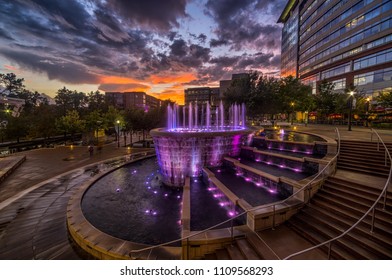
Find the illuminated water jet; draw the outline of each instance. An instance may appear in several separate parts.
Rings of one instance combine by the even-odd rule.
[[[179,105],[168,106],[167,117],[167,128],[152,129],[150,133],[153,139],[163,183],[170,186],[179,187],[183,186],[186,177],[198,177],[202,175],[202,169],[205,165],[214,167],[222,165],[222,160],[225,155],[239,157],[241,146],[246,143],[253,131],[245,127],[246,113],[245,106],[235,104],[230,107],[226,115],[222,101],[216,106],[212,106],[208,103],[201,105],[191,104],[180,109]]]

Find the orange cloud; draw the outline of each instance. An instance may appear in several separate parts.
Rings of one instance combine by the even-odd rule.
[[[101,84],[130,84],[141,83],[142,81],[127,77],[111,76],[101,76],[100,81]]]
[[[169,99],[178,103],[179,104],[184,104],[184,88],[183,84],[192,81],[197,78],[191,73],[179,73],[177,74],[171,74],[151,75],[148,79],[144,81],[126,77],[110,76],[102,76],[100,80],[101,84],[98,90],[105,91],[115,91],[119,92],[132,91],[143,91],[162,100]]]
[[[184,92],[183,88],[178,88],[172,87],[172,88],[165,90],[159,93],[152,93],[150,94],[162,100],[170,99],[172,101],[176,102],[176,103],[181,105],[184,104]]]
[[[196,77],[193,73],[181,73],[183,74],[165,75],[151,75],[150,78],[151,82],[155,84],[174,83],[187,83],[197,78]]]

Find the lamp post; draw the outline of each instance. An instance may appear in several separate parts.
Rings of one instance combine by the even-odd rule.
[[[352,131],[351,126],[352,113],[353,97],[354,93],[355,92],[351,91],[348,93],[350,94],[349,101],[349,108],[348,125],[348,131]]]
[[[294,107],[295,103],[294,102],[290,102],[292,103],[290,104],[292,108],[291,125],[293,125],[294,115]]]
[[[370,97],[366,98],[366,102],[365,107],[366,115],[365,126],[368,127],[368,115],[370,103],[370,98],[368,98]]]
[[[116,121],[117,125],[117,145],[119,149],[120,146],[120,121],[118,120]]]

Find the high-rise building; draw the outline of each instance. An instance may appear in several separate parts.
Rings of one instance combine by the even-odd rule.
[[[289,0],[278,21],[284,24],[282,34],[282,55],[281,76],[291,75],[300,78],[303,83],[311,85],[315,94],[318,84],[324,79],[335,84],[335,90],[344,90],[352,85],[369,95],[377,96],[381,91],[392,91],[392,0]]]
[[[157,108],[161,106],[161,100],[149,95],[144,92],[106,92],[105,95],[112,104],[116,107],[122,109],[138,108],[147,111],[150,109]]]

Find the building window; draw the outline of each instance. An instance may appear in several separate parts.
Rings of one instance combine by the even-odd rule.
[[[380,70],[364,73],[359,75],[355,75],[354,78],[354,86],[361,86],[373,83],[380,83],[392,80],[392,68],[388,68]]]
[[[387,50],[386,50],[370,55],[364,57],[356,60],[354,62],[354,70],[357,70],[369,67],[387,62],[392,61],[392,48]]]
[[[321,79],[327,79],[334,76],[340,75],[345,73],[350,72],[350,63],[345,63],[347,64],[340,65],[336,67],[330,69],[322,72],[321,75]]]
[[[332,81],[332,83],[334,86],[334,90],[341,90],[346,88],[346,79],[344,78],[341,79]]]

